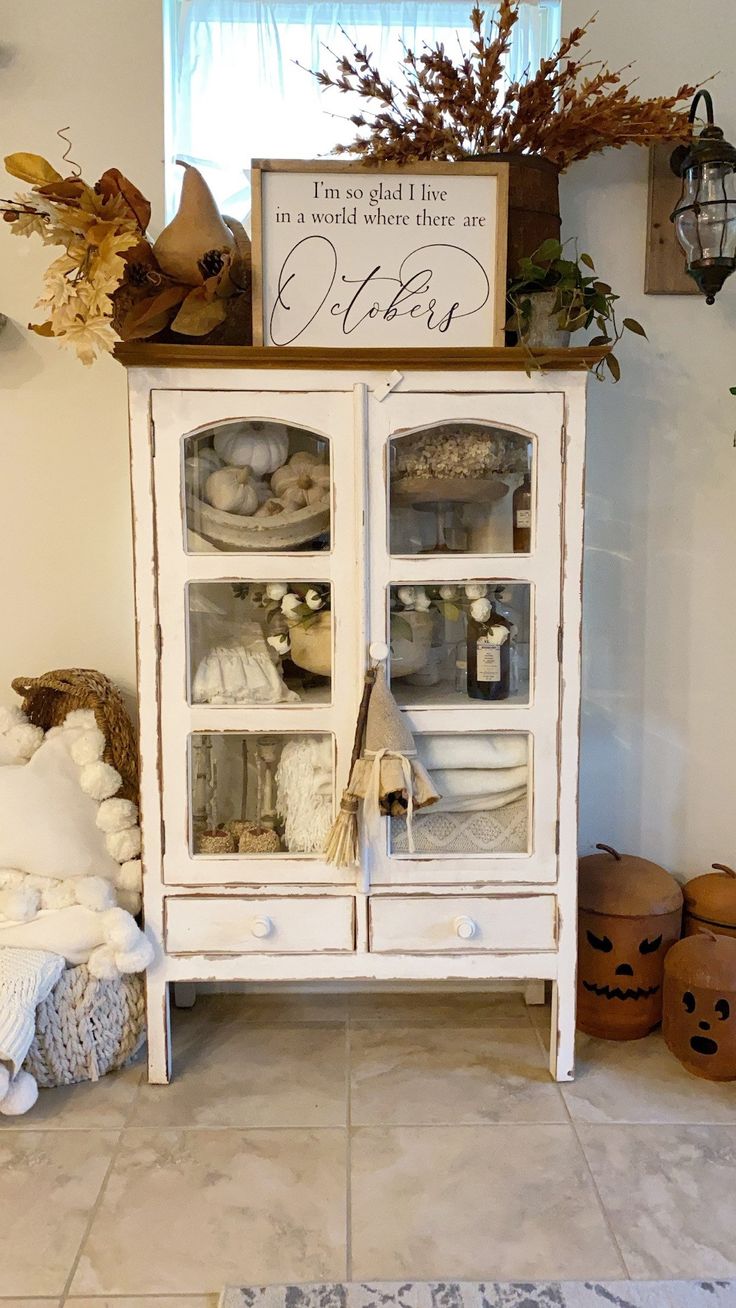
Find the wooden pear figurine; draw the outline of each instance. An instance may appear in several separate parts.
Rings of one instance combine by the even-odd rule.
[[[207,183],[198,169],[179,160],[177,161],[185,170],[178,210],[171,222],[163,229],[153,247],[153,252],[162,271],[179,282],[194,286],[203,283],[204,277],[198,263],[205,254],[213,250],[234,252],[236,248],[235,237],[222,218]]]

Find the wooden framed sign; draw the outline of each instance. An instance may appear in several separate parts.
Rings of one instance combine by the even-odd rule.
[[[253,343],[266,346],[369,347],[411,346],[442,347],[498,346],[504,344],[508,190],[508,166],[501,162],[440,163],[371,167],[332,160],[313,161],[257,160],[253,162]]]

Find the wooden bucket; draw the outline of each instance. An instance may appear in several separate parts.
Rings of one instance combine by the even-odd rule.
[[[515,276],[519,259],[530,254],[547,238],[559,239],[561,226],[559,195],[559,169],[553,162],[540,156],[516,154],[480,154],[476,159],[492,162],[504,162],[509,164],[509,201],[507,255],[507,276]]]

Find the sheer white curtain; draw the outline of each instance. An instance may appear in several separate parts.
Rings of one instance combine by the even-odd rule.
[[[324,93],[304,69],[333,66],[325,46],[340,53],[348,49],[341,27],[360,45],[368,45],[382,71],[394,72],[401,59],[401,40],[415,50],[424,42],[443,41],[448,49],[457,48],[458,32],[467,33],[471,0],[403,0],[399,3],[364,0],[337,3],[332,0],[277,0],[268,4],[253,0],[165,0],[167,124],[166,193],[168,213],[176,207],[182,171],[174,164],[177,157],[194,164],[204,173],[223,211],[244,218],[250,211],[249,165],[252,157],[315,158],[329,153],[337,142],[349,140],[356,130],[344,115],[355,111],[352,99],[332,91]],[[515,28],[509,73],[516,78],[548,54],[559,40],[560,0],[522,0],[520,19]],[[489,24],[494,8],[488,7],[486,20]]]

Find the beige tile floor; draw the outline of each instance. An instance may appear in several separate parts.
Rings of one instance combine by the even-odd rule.
[[[104,1308],[212,1308],[223,1284],[353,1279],[598,1279],[736,1276],[736,1089],[692,1079],[669,1057],[658,1034],[628,1045],[580,1039],[577,1081],[558,1088],[546,1073],[547,1010],[525,1008],[520,995],[357,995],[347,996],[208,996],[174,1015],[176,1079],[169,1088],[147,1086],[142,1063],[93,1086],[45,1092],[28,1118],[0,1120],[0,1308]]]

